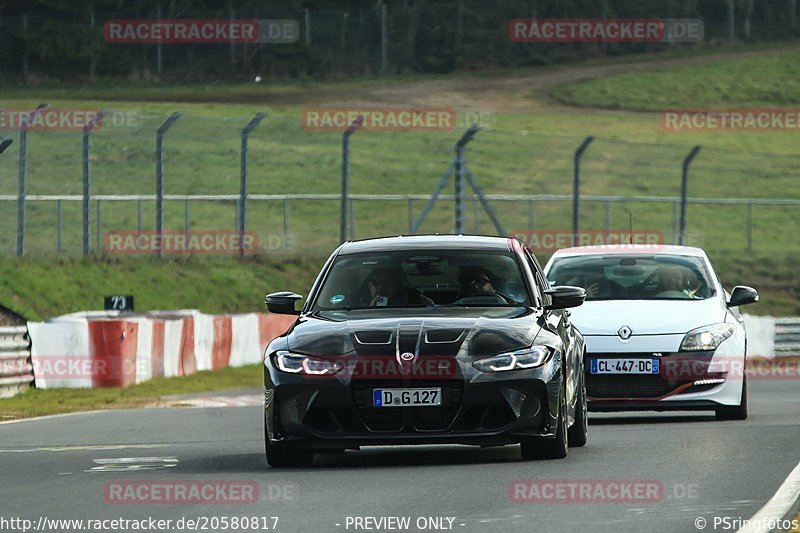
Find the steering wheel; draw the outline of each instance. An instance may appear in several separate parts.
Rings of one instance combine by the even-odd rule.
[[[459,304],[464,305],[471,304],[475,305],[485,303],[500,303],[504,304],[511,303],[513,300],[506,296],[500,293],[487,291],[478,291],[470,295],[459,299],[454,302],[454,304]],[[495,300],[492,302],[487,300]]]

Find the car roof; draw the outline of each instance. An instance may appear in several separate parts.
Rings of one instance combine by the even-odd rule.
[[[673,245],[649,244],[622,244],[618,245],[596,245],[566,248],[558,250],[552,255],[555,257],[589,255],[629,254],[632,255],[668,255],[683,256],[706,257],[704,250],[696,247]]]
[[[347,242],[341,246],[339,254],[351,254],[369,252],[414,250],[439,250],[446,249],[453,250],[510,251],[510,239],[506,237],[499,237],[464,235],[436,234],[434,235],[419,235],[376,238]]]

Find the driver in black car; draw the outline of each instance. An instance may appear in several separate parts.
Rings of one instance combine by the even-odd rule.
[[[497,280],[496,276],[492,275],[487,269],[480,267],[464,269],[458,278],[462,288],[462,296],[469,296],[482,293],[496,293],[495,284]]]

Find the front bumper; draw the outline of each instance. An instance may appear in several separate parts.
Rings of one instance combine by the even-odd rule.
[[[590,359],[599,357],[610,358],[653,358],[653,353],[620,353],[586,354],[586,374],[588,407],[590,411],[667,410],[707,410],[724,405],[737,405],[741,399],[742,382],[742,372],[720,372],[711,362],[717,358],[714,351],[688,353],[684,352],[672,353],[660,352],[660,374],[644,375],[593,375],[589,373]],[[744,356],[741,356],[741,368],[744,364]]]
[[[563,389],[560,359],[555,358],[539,368],[506,372],[482,373],[463,363],[456,374],[445,379],[367,379],[339,376],[312,377],[280,372],[267,360],[265,367],[265,420],[267,436],[272,441],[294,441],[300,446],[312,449],[341,449],[372,445],[407,444],[438,444],[451,443],[490,446],[516,443],[528,436],[554,438],[560,393]],[[442,405],[435,407],[405,407],[377,408],[372,405],[372,389],[389,387],[404,388],[442,388]]]

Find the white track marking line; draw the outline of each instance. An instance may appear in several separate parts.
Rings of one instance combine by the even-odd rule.
[[[781,520],[792,508],[795,504],[800,496],[800,463],[798,463],[770,500],[754,515],[750,518],[748,526],[738,530],[738,533],[757,533],[771,531],[767,527],[767,522],[772,521]]]
[[[53,419],[77,415],[83,415],[107,412],[110,410],[105,410],[85,411],[65,413],[50,415],[43,416],[39,417],[25,418],[6,421],[0,422],[0,425],[14,424],[18,423],[38,421]]]

